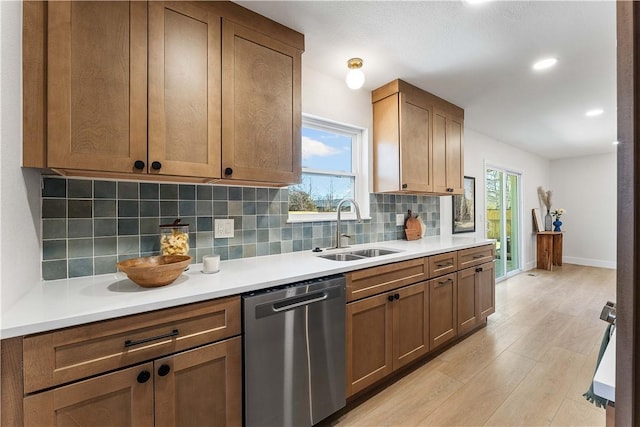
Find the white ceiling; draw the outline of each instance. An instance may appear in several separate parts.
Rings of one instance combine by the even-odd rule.
[[[363,90],[372,90],[398,77],[465,108],[465,126],[499,140],[551,159],[611,152],[616,135],[616,60],[615,1],[498,1],[473,5],[458,0],[444,2],[426,1],[241,1],[237,3],[305,34],[306,49],[303,58],[305,66],[341,79],[347,74],[346,61],[352,57],[363,57],[366,80]],[[556,56],[559,62],[554,68],[543,73],[531,71],[532,63],[545,56]],[[585,118],[585,111],[602,107],[604,114],[594,118]]]

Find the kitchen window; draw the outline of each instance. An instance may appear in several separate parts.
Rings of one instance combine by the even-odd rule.
[[[289,222],[336,220],[336,206],[343,198],[352,198],[357,201],[364,217],[368,217],[369,210],[367,174],[366,130],[361,128],[308,115],[302,115],[302,182],[289,187]],[[355,211],[349,202],[343,205],[343,219],[355,219]]]

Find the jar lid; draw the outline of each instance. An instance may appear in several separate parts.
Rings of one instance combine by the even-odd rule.
[[[178,218],[171,224],[167,224],[161,225],[158,227],[163,228],[173,228],[180,227],[189,226],[189,224],[182,224],[180,218]]]

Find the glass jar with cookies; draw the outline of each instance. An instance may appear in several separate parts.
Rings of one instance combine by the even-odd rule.
[[[189,249],[189,224],[180,224],[181,219],[178,218],[171,224],[160,225],[160,246],[162,255],[188,255]]]

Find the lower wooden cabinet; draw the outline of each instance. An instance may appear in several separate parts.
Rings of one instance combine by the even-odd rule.
[[[236,337],[153,361],[31,395],[24,398],[24,427],[65,426],[83,427],[104,426],[132,427],[197,426],[238,426],[242,424],[242,398],[241,337]]]
[[[479,321],[485,321],[489,315],[495,313],[495,262],[492,261],[481,265],[475,269],[477,282],[478,300]]]
[[[478,288],[476,268],[468,268],[457,273],[457,301],[458,333],[461,335],[473,329],[479,322]]]
[[[463,334],[473,329],[481,323],[485,321],[489,315],[495,312],[495,263],[492,261],[473,267],[462,270],[457,273],[458,287],[458,334]]]
[[[348,302],[346,306],[346,372],[347,376],[346,393],[349,397],[379,382],[396,370],[453,341],[457,338],[479,327],[495,309],[494,245],[490,244],[351,272],[347,276]]]
[[[382,379],[395,370],[420,357],[429,351],[428,331],[427,326],[429,305],[426,281],[347,304],[346,312],[347,316],[346,332],[347,344],[347,396],[351,396]]]
[[[433,279],[428,282],[429,290],[429,326],[430,346],[432,350],[455,338],[457,334],[457,277],[455,272],[450,274]]]
[[[25,427],[64,427],[68,426],[83,427],[91,427],[97,425],[131,427],[154,427],[153,400],[153,363],[147,363],[89,379],[41,393],[25,397],[23,401]]]
[[[428,329],[429,311],[429,300],[428,289],[425,282],[401,288],[394,292],[393,311],[393,368],[397,369],[421,357],[429,351],[429,333]]]
[[[240,336],[231,339],[181,353],[154,361],[155,383],[155,427],[192,426],[240,426],[242,422],[242,346]]]

